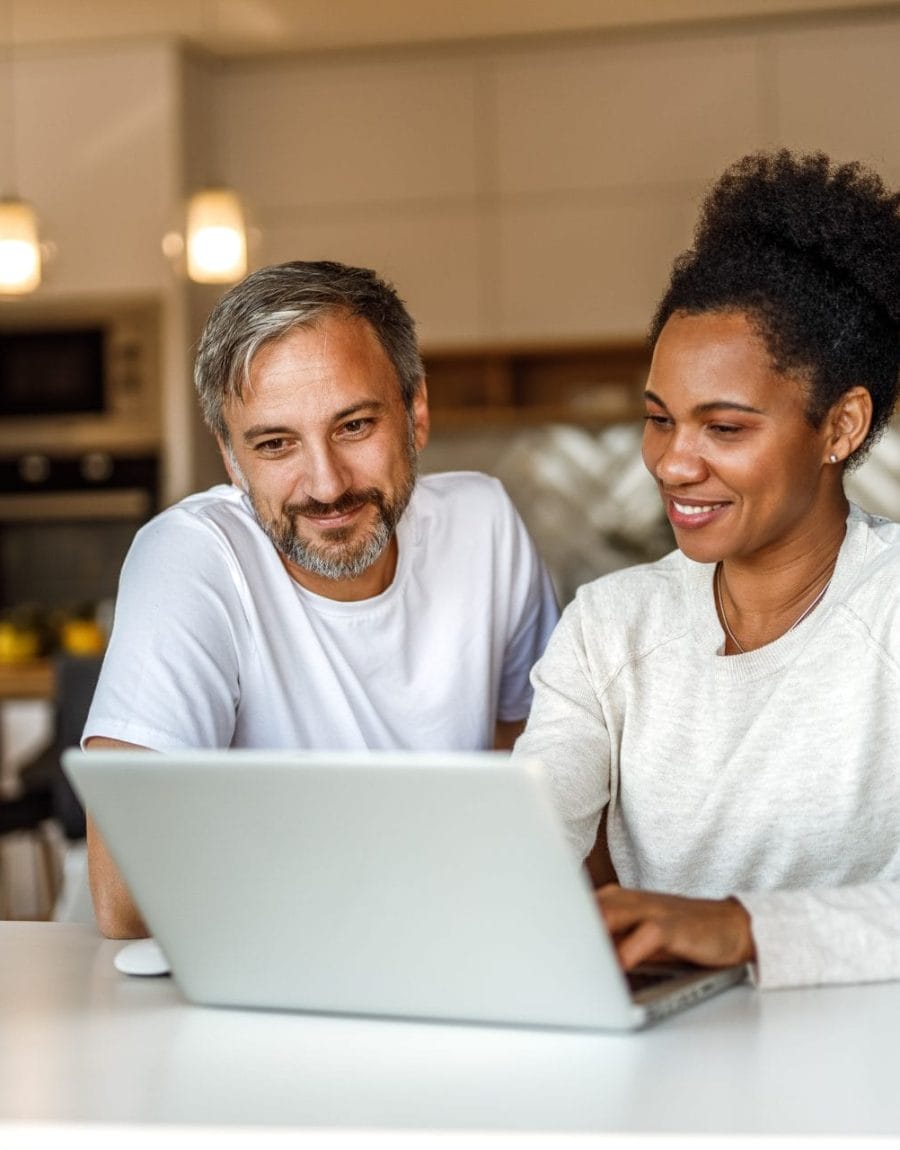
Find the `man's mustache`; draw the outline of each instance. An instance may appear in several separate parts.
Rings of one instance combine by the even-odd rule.
[[[367,503],[372,503],[379,507],[383,507],[384,499],[382,492],[375,488],[369,488],[361,491],[349,490],[332,503],[324,503],[313,499],[309,499],[299,504],[287,504],[284,511],[289,515],[298,515],[316,517],[345,514],[355,510]]]

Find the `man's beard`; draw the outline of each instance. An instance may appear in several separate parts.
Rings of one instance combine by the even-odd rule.
[[[357,578],[369,569],[381,555],[392,539],[398,523],[410,500],[416,479],[417,457],[414,447],[408,453],[408,474],[392,499],[375,486],[360,490],[349,490],[331,504],[309,499],[299,504],[286,504],[277,520],[263,517],[250,490],[249,494],[261,526],[272,543],[286,560],[314,575],[335,581]],[[295,527],[297,517],[347,513],[367,503],[373,504],[377,512],[375,523],[359,536],[360,528],[355,525],[327,530],[327,542],[300,537]]]

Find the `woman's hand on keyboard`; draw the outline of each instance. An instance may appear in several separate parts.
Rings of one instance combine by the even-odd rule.
[[[608,884],[595,893],[596,901],[615,942],[620,963],[625,971],[645,962],[686,961],[709,967],[726,967],[752,961],[755,957],[750,915],[737,899],[710,900],[690,898],[622,888],[616,884]]]

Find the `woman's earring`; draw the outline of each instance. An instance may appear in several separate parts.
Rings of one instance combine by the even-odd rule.
[[[833,452],[829,457],[829,463],[834,464],[838,463],[838,457]]]

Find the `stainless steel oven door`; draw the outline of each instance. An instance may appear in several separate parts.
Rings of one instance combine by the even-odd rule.
[[[27,492],[0,495],[0,611],[30,606],[46,610],[80,611],[115,597],[119,571],[136,530],[154,513],[154,492],[141,488],[77,491]]]

